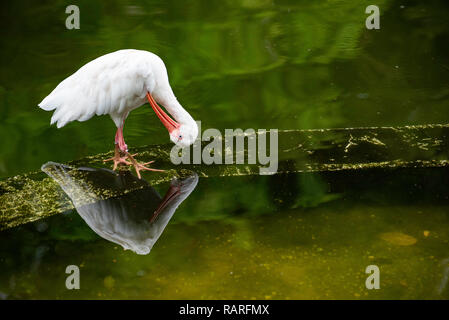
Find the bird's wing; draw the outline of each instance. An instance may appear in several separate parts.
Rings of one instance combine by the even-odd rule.
[[[58,129],[73,120],[85,121],[96,115],[114,114],[119,115],[124,113],[127,108],[132,107],[140,98],[144,98],[145,93],[144,86],[151,69],[144,57],[134,50],[123,50],[102,56],[86,64],[73,74],[61,82],[38,106],[46,111],[55,110],[51,120],[51,124],[56,122]]]

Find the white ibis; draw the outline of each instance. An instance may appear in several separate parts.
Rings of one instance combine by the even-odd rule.
[[[124,140],[123,131],[124,123],[130,111],[134,110],[149,101],[152,108],[169,133],[171,141],[182,147],[191,145],[198,136],[198,126],[194,120],[178,101],[170,87],[166,68],[161,58],[151,52],[131,49],[125,49],[104,55],[86,64],[73,74],[64,80],[40,103],[39,107],[46,111],[55,110],[51,119],[51,124],[56,123],[59,129],[73,120],[85,121],[96,115],[104,115],[109,114],[117,127],[115,138],[115,150],[114,157],[103,161],[114,161],[113,170],[120,164],[133,165],[140,179],[140,170],[163,171],[146,167],[153,162],[138,163],[130,153]],[[170,118],[161,108],[158,103],[164,106],[174,119]]]

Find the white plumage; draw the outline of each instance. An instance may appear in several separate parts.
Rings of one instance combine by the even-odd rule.
[[[164,63],[159,57],[152,53],[145,51],[128,49],[118,51],[104,55],[89,62],[59,84],[38,106],[47,111],[55,110],[51,120],[51,124],[56,122],[59,129],[69,122],[74,120],[85,121],[96,115],[103,115],[110,114],[117,126],[121,126],[121,120],[117,118],[146,103],[146,91],[153,92],[157,79],[159,90],[165,91],[166,98],[176,99],[170,87]]]
[[[148,100],[156,114],[168,130],[172,141],[182,147],[191,145],[195,140],[198,134],[198,126],[192,117],[179,103],[170,86],[166,68],[164,62],[156,55],[148,51],[126,49],[104,55],[86,64],[73,74],[61,82],[38,106],[47,111],[55,110],[51,119],[51,124],[56,123],[59,129],[74,120],[85,121],[96,115],[110,115],[117,127],[116,140],[116,155],[113,159],[115,168],[118,163],[131,164],[117,155],[117,148],[122,152],[126,153],[132,164],[137,165],[129,154],[123,136],[123,129],[124,123],[130,111],[141,106]],[[162,104],[176,121],[172,120],[156,103]]]

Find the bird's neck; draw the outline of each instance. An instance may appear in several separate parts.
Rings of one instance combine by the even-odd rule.
[[[196,126],[195,120],[192,117],[182,106],[175,97],[174,97],[170,99],[163,105],[166,109],[174,119],[177,122],[182,125],[189,126]]]
[[[181,105],[176,99],[173,105],[175,107],[175,111],[173,114],[173,116],[178,123],[185,125],[190,125],[195,122],[193,118]]]

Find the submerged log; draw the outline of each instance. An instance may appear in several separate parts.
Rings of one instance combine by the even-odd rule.
[[[325,129],[307,130],[286,130],[278,132],[278,149],[276,170],[270,173],[284,174],[289,173],[326,172],[346,170],[357,171],[378,168],[410,168],[449,167],[449,125],[423,125],[421,126]],[[13,227],[73,209],[73,203],[61,190],[61,181],[57,181],[50,176],[56,164],[48,163],[43,165],[42,171],[19,175],[0,181],[0,230]],[[156,160],[155,167],[167,170],[160,173],[152,172],[143,174],[144,181],[134,180],[124,188],[115,188],[112,180],[127,174],[109,173],[109,178],[89,180],[90,199],[105,199],[119,197],[137,190],[169,181],[176,177],[181,178],[191,175],[192,171],[200,177],[215,177],[253,175],[259,175],[261,166],[257,164],[224,164],[220,165],[190,164],[173,165],[170,161],[170,152],[173,145],[168,145],[142,147],[131,150],[140,161]],[[111,152],[88,157],[67,163],[72,179],[86,179],[86,168],[101,168],[106,166],[102,160],[111,156]],[[248,141],[255,138],[258,142],[262,134],[245,135]],[[201,146],[201,151],[209,143],[204,141]],[[243,152],[247,163],[247,148]],[[224,156],[230,150],[222,150]],[[232,155],[237,156],[235,150]],[[270,155],[273,162],[274,157]]]

